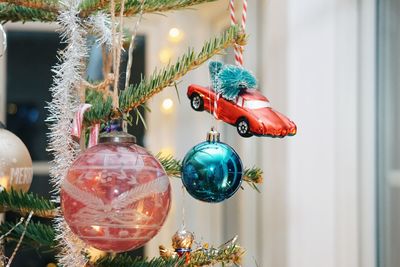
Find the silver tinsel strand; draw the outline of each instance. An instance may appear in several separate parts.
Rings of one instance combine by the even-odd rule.
[[[71,122],[78,107],[79,103],[78,91],[82,82],[82,74],[85,69],[84,63],[87,56],[86,37],[86,32],[82,26],[79,16],[78,17],[80,0],[64,0],[61,2],[62,6],[58,19],[58,21],[61,26],[61,35],[62,39],[67,45],[66,49],[58,54],[60,63],[53,68],[54,76],[54,83],[50,90],[52,94],[52,100],[48,105],[49,116],[47,121],[51,123],[49,137],[49,143],[48,150],[53,154],[54,158],[50,171],[51,181],[54,187],[53,191],[56,196],[54,201],[59,202],[59,196],[60,186],[76,156],[79,151],[79,146],[71,139]],[[87,258],[82,254],[86,246],[82,241],[73,234],[65,222],[63,217],[60,216],[55,219],[56,238],[62,251],[57,255],[60,266],[77,267],[83,267],[87,262]]]
[[[109,15],[102,12],[97,12],[97,13],[89,17],[88,21],[88,25],[91,29],[94,35],[98,37],[96,41],[97,45],[101,45],[105,44],[108,49],[111,49],[112,43],[113,42],[112,38],[111,23],[111,19]]]

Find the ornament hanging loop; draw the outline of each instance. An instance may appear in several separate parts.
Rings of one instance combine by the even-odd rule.
[[[235,62],[237,66],[243,66],[244,61],[243,60],[243,55],[244,47],[236,43],[234,47],[235,55]],[[242,14],[241,27],[243,31],[244,33],[246,29],[247,13],[247,0],[243,0]],[[235,15],[235,9],[234,0],[230,0],[229,4],[230,16],[231,25],[233,26],[237,24],[238,24]]]
[[[145,0],[141,0],[141,2],[139,16],[134,27],[134,29],[131,38],[128,53],[128,60],[126,70],[125,88],[126,90],[129,86],[130,79],[132,66],[133,60],[133,53],[135,45],[135,40],[138,30],[140,24],[142,19],[144,10],[144,6]]]

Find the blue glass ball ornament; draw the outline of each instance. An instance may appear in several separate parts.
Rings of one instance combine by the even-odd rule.
[[[229,198],[237,191],[241,184],[242,180],[243,168],[242,163],[240,158],[234,149],[228,145],[219,141],[219,133],[212,129],[208,134],[207,141],[201,143],[193,147],[186,155],[182,163],[182,181],[188,193],[196,199],[207,202],[217,203]]]

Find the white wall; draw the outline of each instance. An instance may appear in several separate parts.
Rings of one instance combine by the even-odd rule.
[[[264,5],[266,31],[264,42],[267,51],[263,58],[266,73],[265,86],[271,99],[280,101],[275,104],[297,122],[299,129],[298,136],[286,141],[284,149],[280,143],[270,147],[265,143],[265,158],[278,154],[279,159],[274,159],[272,179],[278,177],[284,179],[273,190],[277,193],[278,206],[267,210],[269,215],[278,214],[284,222],[278,228],[282,239],[286,236],[285,253],[271,244],[272,250],[261,255],[281,253],[279,258],[263,257],[265,266],[317,266],[375,266],[374,202],[375,156],[374,85],[374,54],[375,22],[374,1],[323,0],[315,1],[271,1]],[[267,216],[262,219],[266,222],[273,220]],[[280,215],[283,207],[287,215]],[[275,223],[269,230],[273,233]]]
[[[259,164],[264,170],[266,179],[259,195],[248,188],[222,205],[208,205],[189,200],[186,202],[188,227],[211,243],[219,242],[230,237],[234,232],[239,234],[241,244],[248,250],[243,266],[300,267],[374,266],[375,261],[374,232],[374,159],[375,151],[374,142],[375,122],[372,118],[374,113],[374,27],[375,15],[374,1],[338,0],[270,0],[249,2],[249,42],[245,56],[246,66],[256,73],[260,81],[260,88],[268,97],[275,108],[286,114],[297,123],[300,132],[294,137],[281,140],[265,138],[242,139],[236,136],[234,128],[218,124],[225,140],[236,148],[246,165]],[[166,119],[153,110],[147,142],[150,147],[161,148],[160,138],[165,135],[165,142],[173,145],[177,156],[182,156],[192,146],[201,141],[210,123],[210,115],[191,112],[184,94],[186,86],[190,82],[209,83],[204,67],[185,78],[180,86],[182,102],[176,111],[180,113]],[[187,22],[179,26],[189,30],[188,43],[197,46],[214,32],[218,32],[228,23],[226,5],[219,5],[220,14],[209,17],[197,17],[192,11],[182,12],[173,16]],[[179,205],[171,213],[170,222],[155,242],[148,246],[148,251],[155,253],[154,249],[161,239],[168,244],[169,238],[179,226]],[[199,24],[194,35],[188,22]],[[179,192],[175,191],[174,197],[180,201]],[[206,5],[201,11],[209,10]]]
[[[295,116],[299,125],[299,133],[296,139],[288,145],[288,161],[286,166],[288,170],[288,266],[374,266],[374,205],[367,207],[365,203],[372,204],[375,198],[370,187],[374,185],[375,173],[375,163],[373,159],[375,152],[375,123],[374,119],[375,105],[372,100],[374,96],[374,24],[373,1],[348,1],[341,0],[299,1],[288,1],[288,30],[287,87],[289,112]],[[366,258],[365,249],[371,254]]]
[[[299,133],[296,139],[288,145],[288,161],[284,167],[288,169],[287,182],[288,192],[288,266],[357,266],[357,218],[357,177],[356,166],[357,111],[357,30],[356,1],[345,2],[329,0],[317,1],[288,1],[288,52],[287,65],[288,83],[287,87],[289,111],[294,114],[299,127]]]

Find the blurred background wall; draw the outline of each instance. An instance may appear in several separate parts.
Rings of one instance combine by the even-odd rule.
[[[399,99],[398,66],[400,58],[396,52],[400,41],[399,23],[400,7],[397,0],[260,0],[249,1],[248,20],[249,43],[245,51],[245,66],[253,71],[259,79],[260,89],[270,100],[273,107],[287,115],[298,124],[298,135],[280,140],[255,137],[248,139],[240,138],[233,127],[214,121],[209,114],[191,111],[185,88],[192,83],[209,85],[207,65],[193,71],[178,84],[180,103],[173,87],[167,89],[148,103],[152,111],[146,114],[148,128],[144,137],[144,144],[153,152],[172,153],[181,159],[192,146],[204,140],[211,125],[215,125],[222,134],[223,141],[232,145],[239,153],[246,166],[258,165],[265,171],[265,180],[259,194],[247,186],[228,201],[215,205],[205,204],[183,196],[180,181],[173,181],[173,193],[174,201],[169,218],[160,234],[144,248],[147,256],[158,256],[158,244],[170,244],[172,235],[181,226],[183,205],[187,229],[195,232],[198,241],[218,245],[238,234],[240,242],[247,250],[243,266],[290,267],[370,267],[374,266],[391,267],[400,266],[398,255],[400,248],[400,220],[398,206],[399,140],[400,116],[397,103]],[[190,10],[169,13],[167,17],[146,14],[139,32],[145,39],[145,72],[148,76],[155,67],[164,65],[186,51],[187,45],[199,49],[204,41],[224,30],[229,25],[227,1],[219,1]],[[7,24],[7,30],[53,31],[57,26],[38,24]],[[5,107],[6,79],[5,58],[0,60],[0,106]],[[230,51],[225,55],[218,58],[232,63],[232,56]],[[0,118],[5,119],[7,108],[1,108]],[[46,172],[46,165],[41,163],[40,171]]]
[[[241,244],[248,249],[244,266],[294,266],[298,267],[323,266],[375,266],[377,257],[375,237],[376,223],[375,209],[376,175],[376,89],[375,38],[376,8],[374,1],[325,0],[313,1],[278,1],[249,1],[249,42],[245,54],[245,65],[253,71],[259,79],[261,89],[271,101],[273,106],[297,122],[300,131],[295,137],[282,140],[263,138],[243,139],[237,136],[233,127],[217,123],[225,142],[232,144],[238,151],[246,165],[258,164],[265,170],[265,181],[259,195],[247,187],[233,198],[220,205],[208,205],[187,198],[182,203],[179,182],[174,187],[176,201],[168,222],[162,233],[145,249],[149,255],[157,255],[157,244],[170,242],[170,237],[180,224],[181,205],[185,205],[187,227],[210,243],[218,244],[230,238],[237,232]],[[208,114],[191,112],[185,94],[186,86],[191,83],[208,84],[207,67],[205,66],[185,77],[179,85],[182,104],[178,103],[174,90],[168,90],[151,102],[153,112],[149,116],[149,130],[146,136],[146,143],[153,151],[166,150],[181,156],[195,144],[203,140],[207,131],[212,123]],[[166,43],[160,45],[157,51],[169,47],[174,53],[190,44],[198,48],[204,39],[223,30],[229,24],[226,0],[202,7],[200,13],[189,11],[172,14],[157,27],[157,34],[165,38],[172,27],[177,27],[185,33],[185,39],[178,44]],[[165,98],[171,98],[175,103],[173,111],[166,116],[160,107]]]

